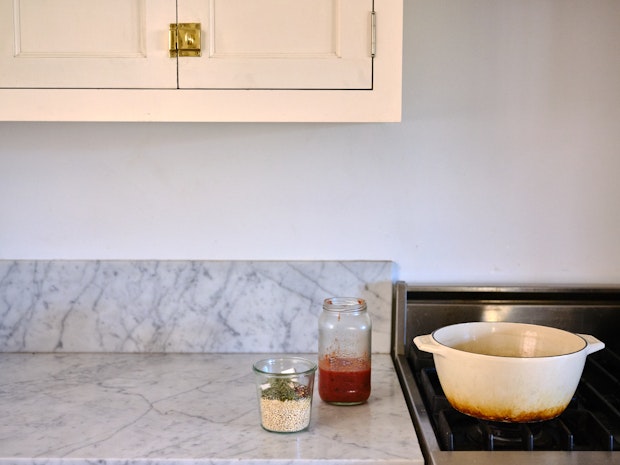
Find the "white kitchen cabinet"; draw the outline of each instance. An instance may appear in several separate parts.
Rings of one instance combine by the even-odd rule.
[[[163,0],[0,0],[0,120],[93,121],[399,121],[401,110],[402,0]],[[168,48],[169,25],[177,23],[200,23],[200,56],[171,57]]]
[[[166,46],[168,21],[176,17],[176,5],[172,0],[0,0],[0,88],[176,88],[177,67],[175,60],[170,59]]]
[[[180,58],[179,63],[179,88],[305,89],[372,89],[372,42],[371,16],[373,0],[179,0],[179,17],[201,23],[204,35],[202,56],[197,58]]]

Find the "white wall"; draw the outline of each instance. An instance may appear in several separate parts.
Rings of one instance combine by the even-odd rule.
[[[620,3],[616,0],[405,0],[404,112],[401,124],[50,124],[0,123],[0,259],[28,258],[133,259],[389,259],[399,263],[399,278],[414,282],[555,282],[620,283],[620,53]]]

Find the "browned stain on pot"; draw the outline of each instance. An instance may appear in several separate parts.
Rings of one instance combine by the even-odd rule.
[[[500,422],[527,423],[544,421],[553,419],[560,415],[566,408],[566,406],[555,407],[529,412],[522,412],[516,413],[509,410],[492,410],[464,404],[460,404],[448,399],[451,405],[460,412],[473,417],[483,420]]]

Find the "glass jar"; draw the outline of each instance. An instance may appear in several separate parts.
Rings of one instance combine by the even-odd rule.
[[[252,366],[255,374],[261,424],[264,429],[275,432],[286,433],[300,431],[307,428],[310,422],[315,372],[317,367],[315,363],[305,359],[296,357],[286,357],[282,358],[271,358],[258,361]]]
[[[359,298],[339,297],[324,299],[323,310],[319,318],[319,339],[318,356],[319,376],[318,380],[319,394],[322,400],[329,403],[341,405],[354,405],[363,403],[369,398],[371,389],[371,331],[372,327],[365,300]]]

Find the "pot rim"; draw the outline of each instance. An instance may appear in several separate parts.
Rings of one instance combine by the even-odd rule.
[[[443,348],[448,351],[453,351],[460,354],[465,354],[486,359],[516,360],[520,361],[531,360],[537,360],[556,359],[560,357],[566,357],[586,351],[589,343],[582,335],[557,328],[549,326],[526,323],[499,321],[475,321],[471,322],[458,323],[442,327],[435,330],[431,333],[432,340]],[[437,339],[436,334],[441,331],[459,326],[513,326],[537,328],[541,328],[546,331],[561,333],[571,338],[578,338],[582,344],[581,348],[573,351],[549,355],[527,356],[503,355],[479,353],[456,348],[444,343]]]

